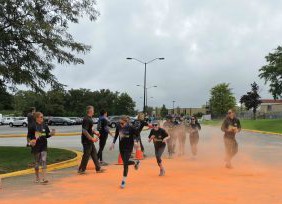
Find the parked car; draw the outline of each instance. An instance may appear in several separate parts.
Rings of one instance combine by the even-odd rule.
[[[54,118],[50,118],[48,122],[48,125],[62,125],[66,126],[69,125],[73,125],[76,123],[68,118],[60,117],[52,117]]]
[[[109,122],[109,126],[113,128],[115,128],[117,125],[122,116],[110,116],[109,118],[108,116]]]
[[[28,123],[27,117],[18,117],[20,118],[16,118],[11,122],[9,124],[10,127],[17,126],[22,126],[27,127]]]
[[[77,117],[69,117],[70,120],[74,121],[76,125],[81,125],[83,120],[81,118]]]
[[[14,121],[14,117],[4,117],[3,120],[3,124],[5,125],[9,125],[11,121],[12,123]]]
[[[99,118],[92,118],[94,124],[98,124]]]

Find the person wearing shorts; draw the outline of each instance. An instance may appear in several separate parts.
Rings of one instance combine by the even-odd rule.
[[[44,123],[43,114],[40,112],[35,112],[34,115],[35,118],[35,122],[30,126],[28,131],[29,133],[28,137],[30,142],[31,149],[34,156],[35,162],[35,174],[36,178],[35,182],[38,183],[40,182],[44,184],[48,183],[48,180],[46,179],[47,159],[47,138],[51,138],[50,137],[55,135],[55,130],[51,130],[53,131],[51,133],[48,126]],[[42,168],[42,179],[40,179],[39,171],[40,165]]]
[[[188,132],[189,132],[189,137],[191,149],[192,154],[193,158],[197,155],[198,149],[197,151],[197,147],[199,140],[199,131],[201,130],[201,126],[198,121],[196,117],[194,115],[191,119],[191,121]]]

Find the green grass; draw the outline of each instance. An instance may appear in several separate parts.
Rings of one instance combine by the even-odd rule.
[[[0,174],[12,172],[29,168],[31,168],[30,164],[34,161],[30,148],[24,147],[0,147]],[[47,164],[51,164],[63,161],[70,159],[75,158],[76,154],[70,151],[66,150],[53,148],[48,148]]]
[[[282,133],[282,119],[261,119],[257,120],[241,120],[241,124],[243,129],[247,129],[263,131],[270,132],[278,133]],[[204,121],[203,124],[208,125],[218,126],[221,125],[222,121],[223,120],[214,120],[210,121]]]

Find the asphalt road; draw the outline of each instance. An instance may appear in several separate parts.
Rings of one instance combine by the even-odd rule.
[[[247,132],[243,131],[236,136],[239,144],[239,152],[234,161],[236,162],[240,162],[240,152],[243,152],[249,156],[252,160],[269,165],[277,165],[281,164],[282,152],[282,136],[267,135]],[[212,155],[217,151],[216,157],[224,156],[223,139],[222,140],[223,133],[216,127],[204,126],[200,134],[199,151],[199,156]],[[82,146],[80,140],[80,135],[76,136],[53,137],[48,140],[48,147],[64,148],[78,150],[82,150]],[[26,146],[26,138],[0,138],[0,146]],[[112,138],[110,135],[104,151],[104,160],[110,162],[115,162],[118,148],[118,143],[113,153],[109,151],[109,147],[112,142]],[[144,131],[142,134],[142,140],[146,150],[146,154],[149,156],[154,156],[153,145],[147,142],[148,131]],[[67,127],[61,126],[55,126],[57,132],[79,132],[81,127],[82,126],[71,126]],[[2,126],[0,130],[2,135],[2,129],[7,134],[14,133],[14,131],[22,132],[27,129],[21,128],[16,128],[4,127]],[[187,137],[186,148],[187,156],[191,155],[190,150],[189,141]],[[98,148],[98,144],[96,144],[97,150]]]

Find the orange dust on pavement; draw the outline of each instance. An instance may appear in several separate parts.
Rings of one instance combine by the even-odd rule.
[[[119,186],[122,176],[122,166],[116,165],[108,166],[106,174],[96,174],[93,170],[89,170],[86,175],[74,175],[56,180],[51,181],[49,185],[32,185],[30,189],[26,189],[23,187],[22,191],[15,191],[1,195],[0,204],[23,203],[38,203],[42,204],[61,203],[120,203],[124,204],[135,203],[186,203],[209,203],[213,204],[228,203],[282,203],[282,175],[277,168],[264,167],[241,155],[236,161],[236,168],[229,170],[224,168],[220,158],[216,160],[211,160],[208,156],[199,158],[196,160],[191,160],[187,157],[172,159],[164,159],[164,163],[166,168],[166,174],[163,178],[158,176],[159,170],[155,160],[151,158],[143,161],[138,172],[131,165],[127,182],[126,189],[120,189]],[[90,167],[93,167],[92,162],[89,162]]]

